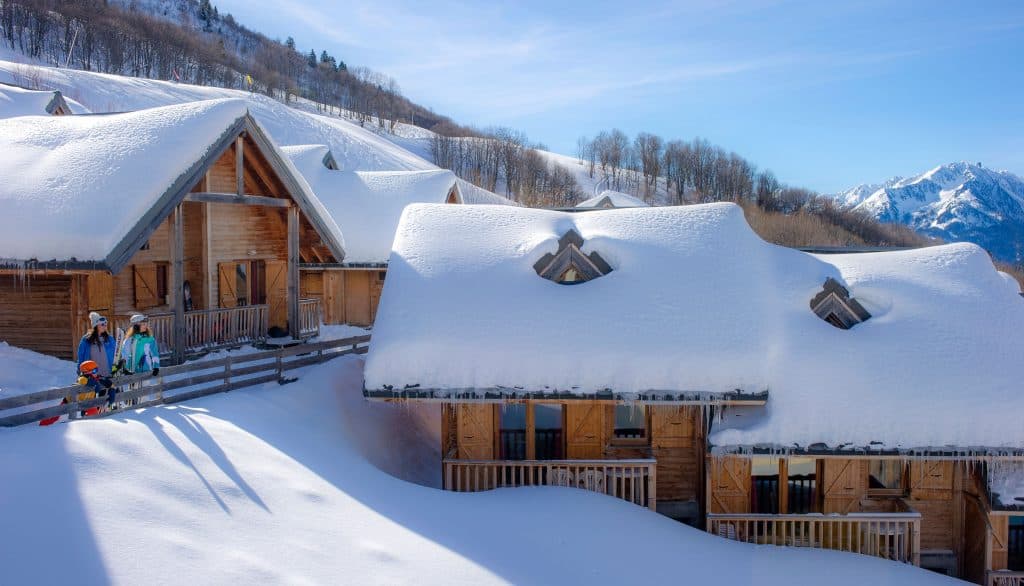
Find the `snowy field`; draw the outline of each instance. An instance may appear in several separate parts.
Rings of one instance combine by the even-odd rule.
[[[405,406],[366,403],[360,393],[362,359],[348,357],[302,370],[299,382],[283,386],[272,384],[190,402],[47,428],[32,426],[0,431],[0,508],[6,517],[0,539],[0,566],[6,583],[145,584],[343,583],[348,584],[634,583],[900,585],[954,583],[949,579],[898,563],[843,553],[753,546],[720,539],[612,497],[564,488],[519,488],[472,494],[447,493],[392,476],[434,485],[439,467],[436,415]]]

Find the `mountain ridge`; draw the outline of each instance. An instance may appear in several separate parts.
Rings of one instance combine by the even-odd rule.
[[[866,213],[882,222],[906,224],[924,235],[950,241],[966,241],[981,245],[998,259],[1019,264],[1024,261],[1024,179],[1009,171],[989,169],[981,163],[958,161],[940,165],[917,175],[893,178],[880,183],[859,185],[832,195],[840,204],[850,209]]]

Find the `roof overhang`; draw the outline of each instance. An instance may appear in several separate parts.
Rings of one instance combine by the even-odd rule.
[[[854,459],[948,460],[971,461],[1003,460],[1008,461],[1024,461],[1024,449],[1016,448],[959,447],[952,446],[917,448],[893,448],[845,445],[833,447],[822,444],[815,444],[808,446],[797,446],[767,445],[763,444],[749,445],[716,446],[709,444],[708,451],[711,455],[748,457],[761,456],[792,457],[801,456],[827,458]]]
[[[722,406],[727,405],[764,406],[768,399],[768,390],[750,394],[739,390],[719,393],[692,391],[665,391],[657,390],[629,393],[619,393],[608,389],[594,392],[584,392],[565,390],[528,391],[521,389],[500,387],[461,389],[428,389],[419,387],[368,389],[364,385],[363,395],[370,400],[393,400],[434,401],[450,403],[467,402],[478,402],[500,403],[526,400],[545,401],[601,401],[619,403],[640,403],[658,405]]]
[[[360,262],[346,263],[301,263],[299,266],[300,270],[312,271],[329,270],[386,270],[388,266],[388,262]]]
[[[114,274],[119,273],[128,263],[134,255],[148,240],[156,229],[186,197],[194,185],[200,181],[207,170],[232,144],[237,136],[245,132],[255,143],[284,185],[292,199],[314,228],[336,259],[344,259],[344,247],[335,239],[312,203],[310,197],[285,162],[277,148],[249,112],[235,120],[217,139],[202,158],[196,161],[171,184],[152,207],[143,214],[132,228],[103,260],[91,261],[79,261],[74,259],[41,261],[34,259],[13,259],[1,261],[23,267],[28,270],[107,270]]]

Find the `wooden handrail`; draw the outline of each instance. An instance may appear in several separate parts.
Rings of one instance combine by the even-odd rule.
[[[751,543],[846,551],[890,559],[920,566],[920,533],[921,514],[915,511],[886,513],[812,514],[771,514],[707,513],[707,529],[710,533],[733,540]]]
[[[117,396],[118,401],[144,399],[140,406],[171,403],[267,382],[283,380],[283,373],[296,368],[321,363],[339,356],[366,353],[370,336],[366,335],[336,340],[303,344],[279,349],[232,356],[206,361],[200,360],[163,368],[157,378],[147,373],[114,378],[115,388],[122,389]],[[74,419],[80,411],[106,404],[106,397],[79,402],[78,395],[83,389],[79,384],[0,399],[0,428],[33,423],[49,417],[66,414]],[[3,416],[5,410],[31,408],[25,412]],[[67,397],[71,402],[59,406],[52,403]],[[220,382],[219,386],[208,386],[213,382]]]
[[[652,459],[598,460],[464,460],[445,458],[443,462],[443,484],[445,489],[458,492],[474,492],[505,487],[536,486],[561,486],[578,488],[608,495],[656,510],[657,497],[656,484],[657,461]]]
[[[986,582],[987,586],[1024,586],[1024,571],[996,570],[989,570],[986,574]]]

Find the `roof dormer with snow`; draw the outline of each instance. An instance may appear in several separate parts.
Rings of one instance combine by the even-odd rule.
[[[75,113],[60,91],[52,90],[34,90],[0,82],[0,119],[22,116],[41,116],[50,115],[54,116],[71,115]],[[74,104],[80,112],[84,110],[78,103]]]

